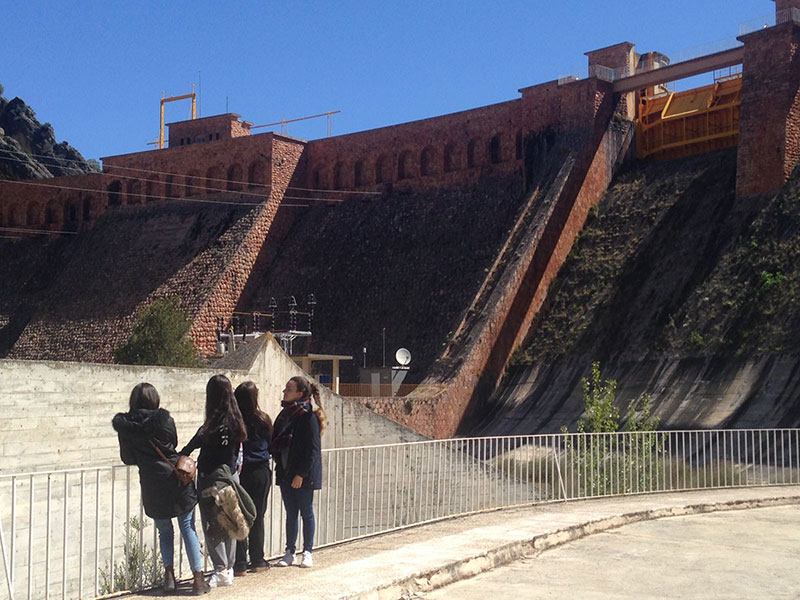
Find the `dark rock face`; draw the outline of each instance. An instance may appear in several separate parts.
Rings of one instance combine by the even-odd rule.
[[[17,97],[10,101],[0,98],[0,180],[23,180],[47,178],[57,176],[77,175],[96,171],[95,167],[84,160],[80,153],[66,142],[57,142],[53,128],[49,123],[42,124],[36,119],[35,112],[21,99]]]

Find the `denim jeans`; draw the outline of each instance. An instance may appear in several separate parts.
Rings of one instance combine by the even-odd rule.
[[[216,571],[222,571],[234,567],[237,540],[224,533],[224,537],[216,538],[209,534],[209,524],[216,519],[216,511],[201,499],[200,507],[201,519],[204,531],[207,552]],[[202,497],[202,491],[213,484],[202,474],[198,474],[198,491]],[[238,473],[233,473],[232,478],[239,483],[239,477]]]
[[[202,570],[202,559],[199,542],[195,527],[194,514],[194,508],[183,515],[177,517],[180,530],[190,565],[193,572]],[[159,533],[159,542],[163,565],[169,566],[174,564],[174,533],[172,519],[154,519],[155,525]]]
[[[280,485],[283,502],[286,512],[286,552],[295,552],[298,532],[298,513],[302,516],[303,524],[303,551],[312,551],[315,531],[315,520],[313,510],[314,489],[293,489],[289,483]]]

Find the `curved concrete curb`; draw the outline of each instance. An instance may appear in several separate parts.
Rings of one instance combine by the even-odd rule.
[[[593,534],[600,533],[642,521],[714,512],[800,504],[800,495],[759,499],[737,500],[723,502],[694,504],[685,506],[638,511],[591,521],[533,537],[532,539],[510,543],[480,554],[465,558],[433,570],[416,573],[375,589],[348,596],[345,600],[408,600],[426,592],[469,578],[524,557],[537,556],[546,551]]]

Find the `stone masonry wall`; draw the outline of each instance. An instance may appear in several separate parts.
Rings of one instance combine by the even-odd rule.
[[[790,22],[740,37],[745,46],[737,172],[737,195],[747,195],[773,191],[780,188],[788,178],[800,155],[800,55],[797,51],[800,44],[800,27]]]
[[[390,186],[399,189],[426,189],[462,184],[474,181],[490,172],[496,175],[512,172],[521,165],[523,134],[529,129],[522,119],[520,99],[498,104],[418,121],[351,134],[310,141],[304,160],[308,187],[321,190],[385,190]]]
[[[270,181],[272,182],[269,200],[255,209],[256,213],[254,221],[247,235],[240,243],[227,265],[227,269],[210,295],[193,316],[193,323],[191,333],[196,347],[202,352],[210,353],[215,351],[217,339],[217,316],[228,318],[232,315],[243,293],[257,259],[264,244],[277,211],[286,192],[303,149],[302,145],[286,140],[276,140],[273,146]]]
[[[449,359],[447,351],[422,387],[446,384],[446,390],[437,396],[425,397],[421,392],[391,405],[364,400],[400,422],[434,437],[451,437],[470,413],[470,406],[489,397],[503,373],[511,353],[527,330],[527,326],[544,298],[549,283],[565,258],[592,205],[600,199],[610,181],[614,166],[630,141],[628,124],[607,128],[614,105],[609,89],[596,81],[595,102],[590,103],[589,119],[580,130],[562,132],[562,137],[574,137],[573,151],[563,158],[565,166],[560,174],[542,183],[548,194],[541,202],[549,208],[526,227],[530,230],[514,248],[517,258],[509,262],[480,314],[480,320],[467,329],[466,339]],[[538,91],[552,97],[552,88]],[[543,154],[554,152],[556,148],[544,148]],[[525,151],[536,153],[536,147]],[[563,107],[553,106],[553,111]]]
[[[104,176],[100,174],[86,174],[20,182],[0,181],[0,227],[5,227],[51,231],[84,231],[91,227],[106,208],[106,202],[104,190]]]

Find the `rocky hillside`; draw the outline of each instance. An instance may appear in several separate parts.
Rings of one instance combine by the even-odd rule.
[[[619,176],[586,225],[551,290],[547,302],[530,331],[527,344],[516,355],[515,362],[522,365],[563,356],[581,356],[600,361],[669,357],[745,356],[760,352],[800,352],[800,261],[800,176],[796,173],[779,194],[745,198],[735,197],[736,149],[648,165],[633,165]]]
[[[9,101],[0,94],[0,180],[19,180],[40,179],[58,176],[75,175],[97,171],[97,166],[87,162],[79,152],[65,141],[57,142],[53,128],[49,123],[42,124],[36,119],[35,112],[21,99],[17,97]]]

